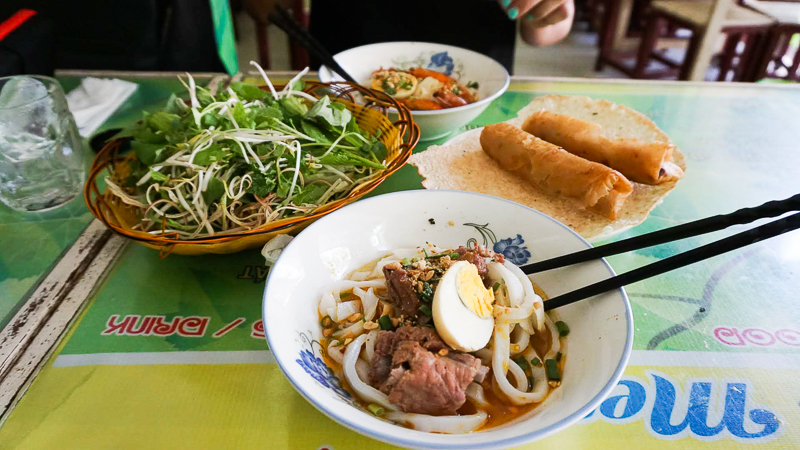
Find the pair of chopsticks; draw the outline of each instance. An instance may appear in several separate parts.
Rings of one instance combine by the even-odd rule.
[[[714,216],[658,231],[520,267],[528,275],[639,249],[700,235],[738,225],[749,223],[760,219],[777,217],[788,212],[800,211],[800,193],[785,200],[768,202],[760,206],[741,209],[729,214]],[[625,273],[549,299],[544,303],[545,311],[568,305],[587,298],[725,253],[800,228],[800,212],[786,217],[642,267]]]
[[[351,76],[338,64],[330,53],[312,36],[299,24],[293,19],[289,11],[282,6],[276,5],[276,10],[279,14],[271,13],[267,16],[271,22],[287,33],[290,38],[295,40],[302,46],[317,57],[322,63],[340,75],[341,77],[350,82],[357,83],[355,79]]]

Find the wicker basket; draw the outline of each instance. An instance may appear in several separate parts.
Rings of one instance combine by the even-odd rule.
[[[360,128],[373,135],[380,129],[380,139],[388,150],[385,169],[373,180],[357,187],[345,197],[322,205],[307,215],[282,219],[247,231],[188,239],[168,234],[153,235],[146,232],[132,229],[141,219],[141,210],[124,203],[117,197],[105,189],[104,176],[113,167],[115,174],[125,173],[128,159],[136,158],[132,152],[125,156],[118,153],[120,141],[112,141],[105,146],[94,159],[84,190],[84,198],[91,213],[116,233],[151,248],[159,250],[162,258],[170,254],[196,255],[212,253],[231,253],[264,245],[270,239],[279,234],[298,232],[320,217],[359,199],[374,189],[385,179],[404,165],[419,140],[420,132],[408,109],[386,94],[368,89],[356,84],[347,82],[331,83],[308,82],[304,91],[318,98],[325,95],[344,103],[354,116]],[[388,117],[388,108],[397,110],[398,119],[392,123]]]

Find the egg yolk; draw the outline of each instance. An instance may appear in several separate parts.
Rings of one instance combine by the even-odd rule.
[[[494,293],[492,289],[485,288],[476,268],[473,264],[466,264],[456,273],[456,286],[458,295],[464,305],[478,316],[485,319],[492,317],[492,306],[494,302]]]

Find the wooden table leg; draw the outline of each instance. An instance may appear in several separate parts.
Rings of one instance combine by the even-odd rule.
[[[662,18],[659,13],[654,11],[650,15],[641,40],[635,65],[631,75],[635,79],[640,79],[644,78],[644,73],[649,63],[661,30]]]
[[[620,0],[608,0],[605,5],[605,9],[601,27],[598,34],[598,44],[599,50],[595,65],[595,71],[602,71],[607,60],[610,59],[613,53],[613,43],[614,31],[616,27]]]
[[[741,37],[741,33],[731,33],[727,35],[723,49],[720,62],[720,71],[716,81],[725,81],[727,74],[731,68],[733,60],[736,55],[736,50]]]
[[[692,29],[692,35],[689,42],[683,63],[680,70],[679,79],[683,81],[689,80],[690,75],[693,68],[693,64],[698,54],[700,44],[703,38],[704,30]]]

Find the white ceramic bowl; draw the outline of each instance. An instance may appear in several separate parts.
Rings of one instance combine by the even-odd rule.
[[[386,254],[391,249],[421,245],[428,241],[442,247],[465,245],[470,241],[492,246],[520,265],[591,247],[588,243],[564,225],[532,209],[498,198],[468,192],[415,190],[382,195],[356,202],[318,220],[303,231],[285,248],[270,273],[264,295],[263,312],[267,340],[277,362],[293,386],[314,406],[339,423],[367,436],[399,446],[438,449],[502,448],[520,445],[555,433],[589,414],[614,388],[624,371],[632,347],[633,327],[631,308],[624,291],[620,289],[559,309],[560,316],[570,327],[562,385],[538,408],[505,426],[462,435],[432,434],[409,429],[378,419],[355,404],[322,362],[317,307],[323,289],[355,269]],[[606,261],[595,261],[533,275],[532,279],[551,297],[615,275]]]
[[[473,51],[447,45],[421,42],[387,42],[356,47],[334,55],[334,60],[357,81],[367,85],[373,71],[383,68],[395,67],[404,69],[418,66],[446,73],[463,83],[473,81],[478,82],[480,100],[471,104],[454,108],[430,111],[412,111],[414,119],[421,129],[421,140],[426,141],[443,137],[473,120],[488,107],[489,103],[507,90],[510,80],[509,75],[502,65],[489,57]],[[323,65],[319,70],[319,77],[322,82],[342,81],[343,79]]]

